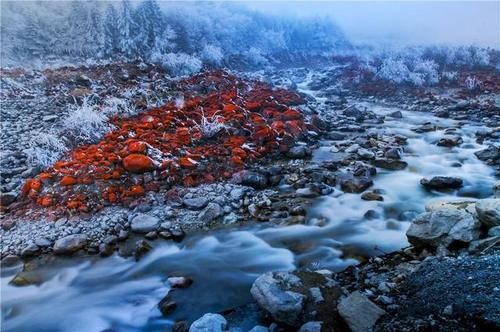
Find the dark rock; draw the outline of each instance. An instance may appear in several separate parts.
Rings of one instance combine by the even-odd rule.
[[[440,176],[436,176],[430,180],[423,178],[420,182],[426,189],[431,190],[438,190],[458,189],[463,186],[463,180],[459,178],[451,177]]]
[[[266,176],[262,174],[257,172],[244,170],[236,173],[233,175],[232,180],[233,183],[245,185],[250,186],[257,189],[262,189],[266,187],[268,183],[268,180]]]
[[[189,327],[187,322],[185,321],[178,321],[174,323],[172,327],[172,332],[187,332]]]
[[[395,111],[391,113],[387,116],[394,118],[398,118],[399,119],[403,117],[402,112],[400,111]]]
[[[159,302],[158,307],[159,309],[162,313],[165,316],[173,312],[177,307],[177,305],[175,301],[173,301],[169,295],[167,295]]]
[[[17,198],[17,194],[14,192],[8,192],[6,193],[0,193],[0,206],[4,206],[4,207],[8,206],[14,202],[15,202]]]
[[[395,148],[391,148],[386,151],[385,150],[384,156],[387,158],[397,160],[401,159],[401,154],[399,149]]]
[[[140,240],[136,242],[136,244],[134,252],[134,256],[136,260],[138,260],[144,256],[147,253],[152,250],[152,249],[151,245],[147,242],[143,240]]]
[[[287,153],[287,156],[291,158],[298,159],[302,159],[307,157],[311,155],[311,151],[307,146],[301,145],[300,145],[292,147]]]
[[[486,148],[486,149],[478,151],[474,153],[479,160],[487,162],[493,162],[499,160],[500,160],[500,148],[492,145],[491,145]]]
[[[438,147],[439,146],[448,147],[454,147],[459,145],[463,143],[463,141],[461,137],[455,136],[447,135],[443,137],[437,142]]]
[[[362,199],[368,201],[382,201],[385,199],[381,195],[375,192],[366,192],[361,195],[361,197]]]
[[[191,286],[193,282],[192,278],[188,277],[169,277],[167,280],[172,288],[187,288]]]
[[[40,250],[40,249],[36,244],[32,243],[31,243],[21,251],[21,256],[24,257],[30,257],[36,255]]]
[[[101,243],[99,246],[99,252],[100,256],[105,257],[111,256],[113,254],[114,250],[114,246],[109,244]]]
[[[373,181],[371,179],[363,178],[354,178],[350,179],[344,179],[340,181],[340,186],[343,191],[347,193],[360,193],[364,191],[373,185]]]
[[[374,166],[385,169],[392,170],[401,170],[407,167],[409,165],[404,161],[393,159],[377,159],[373,162]]]

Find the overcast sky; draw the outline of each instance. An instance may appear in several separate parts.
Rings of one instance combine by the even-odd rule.
[[[298,15],[328,15],[334,18],[352,40],[362,42],[380,42],[400,44],[420,44],[424,43],[455,44],[470,44],[493,47],[500,50],[500,0],[492,1],[403,1],[287,1],[249,1],[245,3],[249,8],[279,15],[291,14]]]

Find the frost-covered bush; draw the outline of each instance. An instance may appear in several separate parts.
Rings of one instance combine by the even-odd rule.
[[[402,60],[397,60],[390,58],[384,60],[377,73],[378,77],[384,80],[399,84],[408,81],[410,73],[410,71],[406,65]]]
[[[167,54],[159,56],[152,60],[159,63],[169,72],[174,75],[189,75],[200,71],[202,67],[202,63],[201,60],[194,56],[184,53],[167,53]]]
[[[210,45],[206,45],[203,49],[201,53],[201,58],[205,63],[218,66],[222,64],[223,54],[221,48],[216,46]]]
[[[433,85],[439,83],[438,65],[434,61],[430,60],[423,60],[419,59],[414,65],[413,71],[411,76],[418,76],[421,84],[416,84],[416,80],[413,84],[417,86],[428,85]]]
[[[447,82],[456,82],[458,78],[458,73],[455,71],[443,71],[441,75],[443,80]]]
[[[204,112],[202,111],[200,122],[197,122],[195,126],[200,130],[204,138],[211,138],[216,136],[221,131],[227,129],[227,126],[220,120],[224,118],[219,115],[215,114],[210,117],[205,116]]]
[[[86,142],[92,142],[97,140],[103,136],[106,133],[112,129],[112,127],[108,122],[108,118],[104,112],[100,111],[95,103],[91,99],[90,97],[85,97],[82,102],[82,105],[75,104],[71,105],[67,117],[63,119],[62,123],[63,127],[62,129],[66,136]]]
[[[128,99],[124,98],[113,97],[109,97],[104,101],[104,105],[102,111],[106,116],[123,115],[129,116],[137,114],[137,109],[132,105]]]
[[[261,50],[254,47],[251,47],[248,51],[244,53],[245,58],[246,58],[249,63],[250,64],[256,66],[267,66],[269,63],[268,59],[264,56],[262,51]]]
[[[29,147],[26,151],[28,158],[29,163],[34,166],[49,167],[58,160],[68,149],[65,143],[65,139],[59,135],[47,133],[39,133],[31,138],[29,142]]]
[[[481,81],[474,76],[473,77],[469,76],[468,76],[465,81],[465,88],[470,91],[475,91],[480,90],[481,86]]]

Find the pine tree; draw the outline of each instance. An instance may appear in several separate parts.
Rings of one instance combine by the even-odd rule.
[[[137,9],[135,15],[135,20],[138,26],[138,31],[135,40],[138,53],[144,57],[149,57],[153,52],[158,51],[163,52],[168,45],[170,39],[172,39],[170,28],[166,26],[164,17],[159,6],[155,0],[144,0]]]
[[[133,9],[131,4],[129,0],[122,0],[121,7],[121,11],[118,20],[118,31],[119,39],[118,43],[121,54],[129,58],[131,58],[137,54],[137,51],[135,45],[135,35],[137,31],[137,25],[133,18]]]
[[[107,8],[104,23],[104,38],[103,55],[107,57],[111,58],[117,55],[120,51],[119,41],[118,20],[118,15],[114,5],[110,4]]]
[[[90,8],[88,20],[88,29],[86,45],[87,45],[87,52],[89,56],[96,57],[102,57],[102,52],[104,45],[104,30],[102,17],[100,11],[95,4]]]

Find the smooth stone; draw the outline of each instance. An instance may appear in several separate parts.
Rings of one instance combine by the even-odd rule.
[[[157,230],[160,224],[160,220],[156,217],[141,213],[138,213],[131,221],[131,229],[133,232],[145,234],[150,232],[153,231]]]
[[[302,325],[298,331],[299,332],[321,332],[322,321],[311,321]]]
[[[208,202],[209,202],[208,199],[207,199],[203,197],[196,197],[198,198],[194,198],[184,199],[183,202],[189,209],[196,210],[200,210],[206,206],[207,206]]]
[[[193,322],[189,329],[189,332],[222,332],[226,330],[227,325],[227,321],[222,315],[218,314],[211,313],[207,313],[197,320]]]
[[[57,240],[53,247],[54,254],[59,255],[69,255],[74,253],[82,249],[86,246],[88,239],[87,235],[83,234],[73,234]]]
[[[298,159],[302,159],[307,157],[311,155],[311,150],[306,146],[302,145],[298,145],[293,147],[287,152],[287,156],[291,158]]]
[[[374,166],[385,169],[392,170],[400,170],[404,169],[408,166],[407,162],[395,159],[375,159],[373,163],[375,165]]]
[[[384,200],[383,196],[375,192],[366,192],[361,195],[361,197],[362,199],[368,201],[382,201]]]
[[[496,247],[500,247],[500,236],[495,236],[493,237],[489,237],[484,239],[473,241],[470,243],[469,248],[468,250],[472,253],[480,253],[490,248]]]
[[[486,199],[478,200],[475,205],[477,214],[479,219],[481,223],[488,227],[500,226],[500,198],[494,198],[492,199]]]
[[[219,204],[213,202],[208,204],[208,205],[204,210],[199,213],[198,217],[201,221],[206,222],[210,222],[220,217],[224,214],[224,212],[222,208]]]
[[[36,255],[40,250],[39,245],[38,247],[35,243],[31,243],[21,251],[21,256],[24,257],[28,257]]]
[[[496,226],[491,228],[488,230],[488,235],[489,237],[500,236],[500,226]]]

